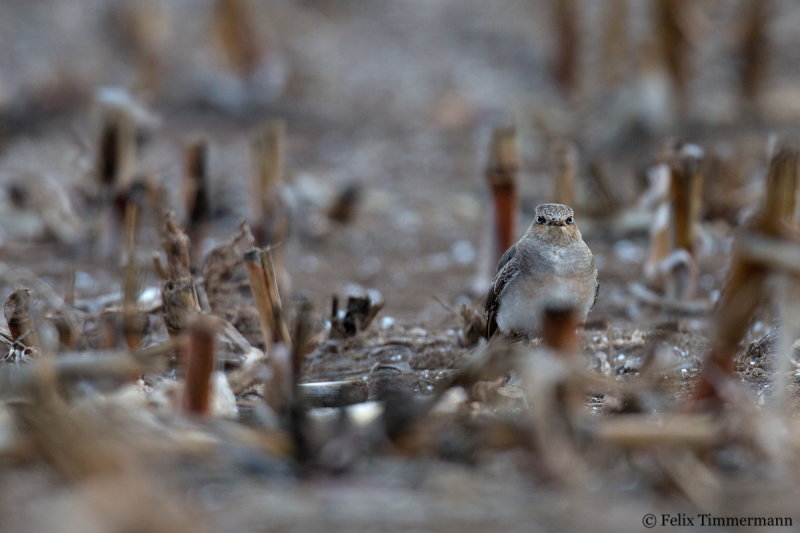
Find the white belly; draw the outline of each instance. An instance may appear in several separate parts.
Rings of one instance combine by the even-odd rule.
[[[497,317],[498,328],[505,334],[520,333],[532,338],[540,335],[539,328],[542,313],[544,308],[549,305],[576,307],[578,314],[579,322],[584,322],[593,302],[593,289],[591,289],[592,298],[586,298],[587,290],[577,286],[574,279],[551,279],[546,283],[530,283],[522,284],[521,280],[508,287],[501,296]]]

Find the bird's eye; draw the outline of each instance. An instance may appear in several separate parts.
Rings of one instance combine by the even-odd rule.
[[[565,221],[567,225],[570,225],[574,223],[574,220],[572,216],[568,217],[567,217]]]
[[[536,220],[537,223],[540,224],[545,224],[546,222],[546,221],[545,217],[541,216],[538,216]]]

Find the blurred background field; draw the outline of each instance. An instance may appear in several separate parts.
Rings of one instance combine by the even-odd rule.
[[[522,530],[639,530],[644,513],[679,512],[796,517],[798,454],[796,407],[795,323],[777,327],[794,313],[791,277],[770,269],[772,304],[760,307],[736,340],[735,390],[718,420],[684,410],[723,317],[712,313],[725,283],[735,233],[762,202],[771,159],[781,146],[796,147],[800,125],[800,6],[792,0],[399,0],[3,0],[0,17],[0,299],[31,288],[31,316],[39,337],[33,353],[2,324],[6,392],[0,395],[0,529],[13,531]],[[492,198],[486,176],[493,130],[513,125],[518,149],[519,235],[526,229],[536,204],[554,200],[566,173],[576,186],[569,198],[586,241],[595,253],[602,288],[581,339],[581,369],[608,382],[575,385],[584,401],[567,406],[568,431],[547,399],[556,372],[536,391],[486,380],[436,396],[484,346],[478,341],[483,297],[496,262]],[[268,396],[280,387],[280,334],[265,339],[239,248],[217,279],[203,258],[238,231],[242,220],[251,224],[257,246],[273,244],[288,331],[308,342],[289,381],[355,380],[366,384],[364,400],[381,400],[366,418],[316,412],[304,429]],[[181,406],[185,367],[170,344],[152,369],[140,351],[186,337],[165,321],[165,279],[152,257],[175,233],[164,230],[163,210],[171,210],[191,240],[189,269],[200,290],[198,308],[224,319],[237,332],[217,341],[219,378],[230,386],[214,415],[198,421]],[[677,294],[667,252],[656,250],[657,212],[670,202],[658,184],[664,165],[701,154],[688,274],[695,290]],[[337,316],[331,316],[332,296],[365,295],[385,303],[369,326],[337,337]],[[103,175],[103,129],[120,109],[132,124],[129,161],[108,178]],[[254,187],[254,139],[277,134],[277,183]],[[56,361],[79,352],[102,363],[105,352],[143,367],[70,373]],[[191,144],[204,138],[204,200],[198,212],[196,191],[187,192]],[[144,323],[131,342],[128,303]],[[779,249],[792,259],[792,236]],[[160,263],[177,261],[166,246]],[[63,323],[75,336],[67,343]]]

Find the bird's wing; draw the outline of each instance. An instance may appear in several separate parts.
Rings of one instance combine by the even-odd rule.
[[[594,296],[590,310],[594,307],[597,301],[599,294],[599,288],[600,284],[599,282],[597,270],[595,264],[594,256],[592,256],[591,264],[595,279],[595,287]]]
[[[515,277],[519,271],[519,265],[516,256],[516,245],[508,249],[500,259],[494,279],[490,287],[485,303],[485,309],[487,316],[487,338],[491,338],[497,329],[496,315],[499,307],[499,297],[507,285],[509,281]]]

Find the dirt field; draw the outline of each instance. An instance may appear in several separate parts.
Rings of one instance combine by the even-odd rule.
[[[0,31],[8,52],[0,55],[0,300],[30,288],[30,321],[38,339],[16,337],[12,323],[0,327],[0,446],[0,531],[639,531],[654,514],[656,530],[771,531],[798,524],[799,444],[794,269],[796,235],[747,225],[763,202],[771,158],[781,146],[796,148],[800,122],[800,7],[792,1],[556,1],[150,0],[6,0],[0,8]],[[514,125],[519,153],[517,236],[531,223],[536,204],[554,200],[562,170],[559,147],[570,145],[577,154],[573,205],[584,239],[594,253],[600,280],[599,298],[579,336],[582,358],[557,357],[537,340],[499,348],[479,340],[484,299],[496,262],[492,197],[485,175],[493,129]],[[652,262],[657,210],[670,205],[651,177],[658,164],[675,162],[682,142],[702,148],[689,275],[696,289],[676,299],[669,293],[682,276],[662,254]],[[193,326],[171,324],[167,284],[190,279],[197,293],[187,305],[215,317],[216,357],[211,415],[187,415],[185,387]],[[274,258],[292,350],[283,346],[277,328],[265,339],[243,252],[269,241],[276,234]],[[744,278],[763,280],[753,298],[723,300],[745,314],[743,328],[717,305],[736,249],[755,250],[740,234],[774,244]],[[255,215],[253,143],[268,128],[281,128],[282,179],[264,194],[267,207]],[[721,401],[713,407],[695,400],[704,359],[733,328],[735,373],[718,384]],[[187,196],[186,146],[199,137],[207,141],[205,205],[196,217]],[[339,381],[363,384],[346,410],[305,399],[291,383]],[[367,328],[337,336],[348,297],[368,294],[386,302]],[[186,276],[173,275],[181,254],[164,246],[166,209],[191,239]],[[113,151],[113,177],[103,175],[103,130],[121,108],[126,118]],[[206,258],[238,232],[243,220],[253,228],[215,264]],[[330,315],[334,294],[343,313]],[[746,294],[749,280],[732,288]]]

